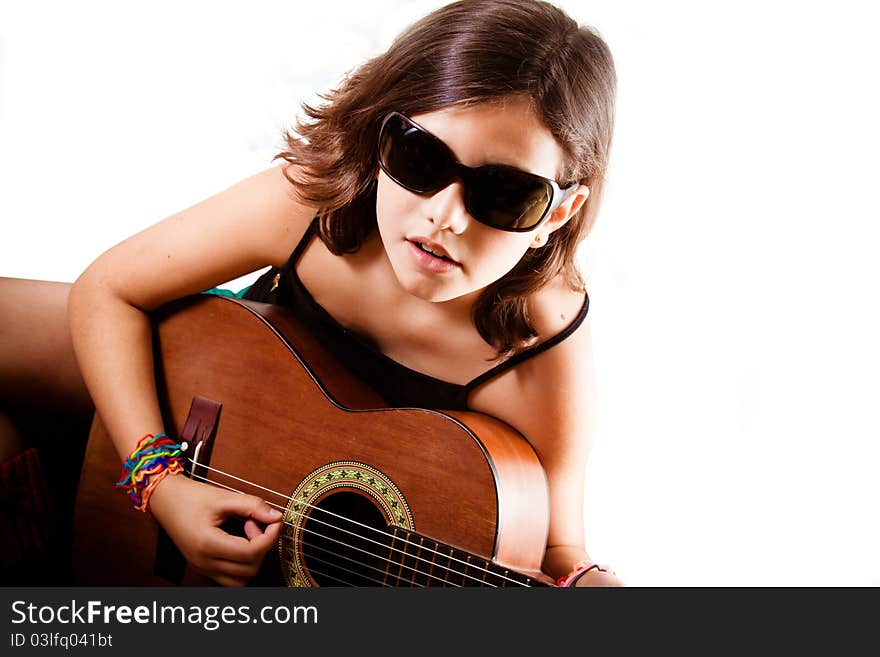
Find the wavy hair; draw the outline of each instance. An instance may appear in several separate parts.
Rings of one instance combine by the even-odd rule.
[[[284,132],[286,148],[274,158],[286,160],[285,174],[303,199],[319,208],[319,236],[333,254],[354,253],[376,227],[376,180],[378,131],[383,116],[394,110],[410,115],[461,105],[500,100],[513,96],[525,97],[564,151],[564,162],[560,182],[567,186],[576,181],[590,188],[590,197],[566,225],[550,234],[546,246],[529,250],[512,270],[482,291],[473,308],[473,321],[482,338],[495,348],[499,360],[533,343],[538,336],[528,316],[527,297],[561,274],[572,289],[584,291],[584,282],[576,263],[577,248],[590,232],[600,204],[612,137],[616,76],[612,57],[605,41],[591,28],[581,26],[560,9],[546,2],[531,0],[459,0],[435,10],[403,31],[385,52],[365,62],[344,77],[338,87],[320,96],[324,102],[316,107],[303,103],[304,118],[298,120],[293,131]]]

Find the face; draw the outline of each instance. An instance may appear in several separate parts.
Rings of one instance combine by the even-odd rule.
[[[510,271],[530,247],[540,248],[549,233],[561,226],[586,197],[580,190],[567,199],[547,220],[531,231],[518,233],[505,231],[482,224],[471,217],[464,207],[461,182],[457,180],[430,196],[422,196],[401,187],[380,170],[378,174],[377,211],[379,234],[397,279],[406,291],[424,300],[438,302],[461,298],[477,293]],[[488,103],[461,108],[452,108],[414,115],[410,118],[442,140],[462,164],[473,167],[489,164],[505,164],[552,179],[558,179],[564,153],[547,128],[543,126],[526,101],[516,99],[500,103]],[[428,251],[445,256],[440,258]]]

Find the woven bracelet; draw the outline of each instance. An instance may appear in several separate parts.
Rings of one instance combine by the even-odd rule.
[[[183,452],[187,447],[186,443],[177,443],[163,433],[158,434],[147,434],[140,439],[133,450],[125,459],[120,479],[115,485],[128,493],[136,509],[145,512],[150,497],[157,484],[168,475],[175,474],[183,471]]]

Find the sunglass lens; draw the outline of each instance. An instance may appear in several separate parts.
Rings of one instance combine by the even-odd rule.
[[[406,122],[403,117],[393,115],[388,119],[380,139],[380,159],[389,176],[405,187],[417,193],[431,193],[442,187],[449,179],[450,158],[443,145],[431,135]]]
[[[510,168],[493,166],[484,166],[475,170],[471,183],[467,187],[465,202],[470,214],[482,222],[505,230],[527,230],[537,224],[542,218],[552,199],[552,190],[549,185],[536,178]]]

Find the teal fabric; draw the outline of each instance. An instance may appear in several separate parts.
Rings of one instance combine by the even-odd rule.
[[[216,287],[201,292],[201,294],[210,294],[220,296],[239,298],[242,298],[245,293],[250,289],[249,285],[238,292],[234,292],[230,290]]]

